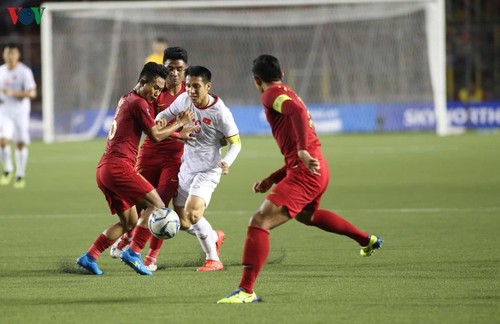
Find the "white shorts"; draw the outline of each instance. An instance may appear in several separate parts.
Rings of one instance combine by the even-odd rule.
[[[16,143],[30,144],[29,122],[30,120],[30,111],[25,109],[20,109],[16,111],[9,109],[2,108],[0,111],[0,138],[5,138]]]
[[[221,170],[220,168],[199,172],[187,172],[181,164],[179,175],[179,184],[176,197],[174,197],[173,206],[184,206],[189,195],[201,197],[205,202],[205,207],[208,207],[212,195],[220,180],[221,174]]]

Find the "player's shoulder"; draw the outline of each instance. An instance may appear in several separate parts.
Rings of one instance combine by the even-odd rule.
[[[222,110],[229,109],[225,104],[223,100],[218,96],[214,94],[209,94],[214,100],[212,104],[208,107],[211,108],[213,108],[217,110]]]
[[[17,66],[15,67],[17,68],[21,71],[26,72],[30,72],[32,71],[31,68],[24,63],[22,62],[18,62]]]
[[[130,106],[148,106],[149,104],[146,99],[137,94],[136,92],[132,90],[124,95],[120,100],[121,102],[123,99],[123,103],[127,103]]]
[[[288,97],[291,98],[295,97],[294,92],[292,88],[286,84],[282,83],[278,84],[273,85],[267,89],[262,93],[261,100],[264,105],[270,107],[276,99],[283,95]]]

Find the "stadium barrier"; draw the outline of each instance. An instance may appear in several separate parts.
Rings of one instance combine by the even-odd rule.
[[[431,103],[409,103],[405,104],[314,104],[308,106],[318,133],[360,133],[383,132],[428,131],[434,130],[436,126],[435,110]],[[448,102],[448,118],[452,127],[472,129],[500,128],[500,100],[466,104],[459,102]],[[260,105],[253,106],[234,106],[230,107],[241,134],[248,135],[265,135],[270,134],[270,129],[266,120],[264,112]],[[55,116],[58,127],[69,128],[71,132],[76,134],[86,132],[96,119],[99,109],[69,111],[65,113],[60,113]],[[34,139],[42,138],[41,114],[32,114],[31,134]],[[99,129],[97,137],[106,136],[114,116],[114,107],[108,111]]]

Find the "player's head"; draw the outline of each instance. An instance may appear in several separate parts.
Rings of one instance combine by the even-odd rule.
[[[281,82],[283,78],[283,73],[281,69],[279,60],[275,57],[271,55],[263,54],[256,58],[253,62],[252,71],[257,88],[261,90],[262,83],[266,83]]]
[[[152,44],[152,48],[153,52],[161,55],[168,46],[168,43],[166,39],[161,37],[159,37],[155,39]]]
[[[211,88],[211,72],[206,67],[200,66],[190,66],[186,74],[186,91],[193,102],[197,107],[207,107],[209,100],[209,91]]]
[[[3,52],[3,59],[8,66],[14,66],[19,62],[20,58],[20,48],[18,44],[14,43],[9,43],[4,47]]]
[[[163,63],[166,68],[168,72],[168,77],[166,81],[167,82],[166,87],[169,89],[176,86],[180,84],[184,81],[186,72],[188,65],[188,56],[187,52],[184,48],[180,47],[169,47],[165,49],[163,59]]]
[[[165,86],[167,75],[168,73],[166,69],[163,65],[152,62],[147,62],[144,66],[140,73],[138,84],[136,87],[136,90],[138,94],[150,102],[154,102],[162,90]]]

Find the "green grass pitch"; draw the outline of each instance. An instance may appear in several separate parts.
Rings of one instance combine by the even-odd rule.
[[[272,231],[269,259],[256,284],[256,292],[263,302],[249,305],[217,305],[216,301],[237,287],[241,271],[240,263],[248,219],[266,196],[251,193],[251,185],[282,165],[282,159],[272,137],[242,137],[243,149],[229,175],[224,177],[214,195],[206,215],[214,227],[225,231],[227,239],[220,254],[227,270],[214,273],[195,273],[202,259],[201,249],[195,237],[182,233],[165,243],[159,258],[159,270],[151,277],[140,276],[105,252],[98,261],[104,275],[100,277],[89,275],[75,265],[76,256],[84,252],[102,230],[118,218],[109,215],[105,200],[95,183],[95,166],[104,149],[104,140],[46,145],[36,142],[31,145],[26,190],[15,190],[10,186],[0,188],[0,323],[345,323],[499,323],[500,313],[500,133],[471,133],[459,136],[441,137],[426,133],[321,136],[325,154],[329,160],[332,176],[329,188],[322,201],[322,207],[335,211],[364,230],[382,236],[385,241],[382,249],[369,258],[360,258],[358,245],[348,238],[324,232],[292,221]]]

